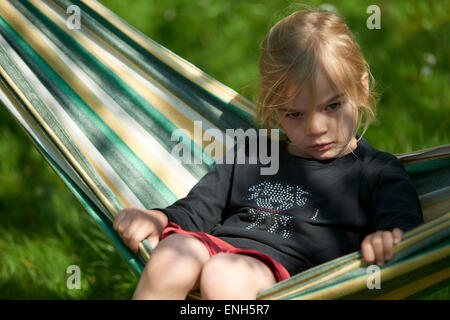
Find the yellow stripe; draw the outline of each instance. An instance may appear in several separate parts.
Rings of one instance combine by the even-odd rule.
[[[20,90],[5,71],[1,65],[0,67],[0,75],[4,78],[8,85],[15,93],[31,113],[38,123],[42,126],[44,130],[64,156],[91,189],[105,206],[112,216],[114,216],[118,213],[116,211],[107,198],[102,194],[98,188],[93,182],[92,180],[85,172],[65,146],[59,139],[48,124],[43,120],[39,113],[38,113],[30,102]]]
[[[365,263],[362,258],[350,262],[345,262],[349,264],[349,265],[342,268],[342,265],[333,266],[325,270],[321,274],[335,270],[337,270],[324,277],[318,279],[311,283],[301,286],[301,284],[311,280],[311,278],[306,278],[294,283],[290,281],[276,291],[257,298],[260,299],[282,299],[288,296],[320,284],[349,272],[357,269],[366,264]],[[394,247],[394,255],[427,238],[434,234],[446,229],[450,227],[450,220],[449,222],[450,212],[448,213],[437,219],[417,227],[406,233],[405,232],[404,238],[399,244]],[[320,275],[316,275],[313,277],[320,277]]]
[[[35,120],[29,116],[29,115],[22,107],[17,101],[10,93],[0,81],[0,89],[9,99],[14,105],[16,110],[21,114],[25,121],[29,126],[33,127],[36,132],[38,132],[42,140],[46,142],[47,146],[51,148],[56,154],[60,154],[59,150],[54,148],[54,144],[49,140],[48,140],[46,135],[42,132],[41,128],[37,125]],[[51,166],[58,175],[60,174],[56,168],[49,159],[47,159],[44,153],[40,148],[38,144],[34,140],[31,134],[26,130],[15,116],[11,114],[12,117],[19,125],[28,136],[34,145],[36,149],[40,152],[43,157]],[[124,206],[130,205],[128,201],[124,198],[120,197],[119,200]],[[116,195],[118,194],[117,190],[112,189]],[[107,177],[102,176],[103,180],[107,180]]]
[[[383,295],[376,298],[376,300],[396,300],[403,299],[423,290],[441,282],[442,282],[450,277],[450,268],[440,271],[416,281]]]
[[[440,216],[442,212],[448,212],[450,209],[450,194],[444,196],[448,197],[446,199],[438,198],[435,197],[432,201],[427,201],[427,203],[422,202],[422,207],[424,219],[425,221],[429,221],[434,219]]]
[[[403,238],[401,243],[408,239],[413,237],[421,233],[425,230],[441,225],[445,223],[448,225],[450,217],[450,211],[443,211],[447,213],[442,213],[439,217],[420,225],[409,231],[403,235]]]
[[[29,113],[25,111],[17,100],[4,85],[1,81],[0,84],[0,91],[2,91],[4,95],[6,95],[11,103],[13,104],[15,108],[22,116],[27,124],[34,128],[36,132],[40,133],[41,137],[46,143],[56,154],[60,153],[59,150],[55,149],[53,143],[50,142],[45,134],[42,134],[42,131],[34,119],[30,117]],[[17,122],[19,126],[28,136],[35,146],[35,147],[45,158],[44,153],[40,149],[38,145],[34,140],[31,134],[25,129],[17,118],[11,113],[12,118]],[[8,111],[9,113],[9,109],[5,109]],[[56,172],[58,171],[54,168]]]
[[[175,70],[206,90],[212,93],[227,103],[231,103],[242,110],[251,114],[255,114],[255,106],[248,100],[231,89],[205,73],[199,69],[155,42],[149,40],[148,38],[136,31],[128,24],[98,2],[92,1],[80,0],[87,6],[100,15],[131,39],[137,43],[142,47]]]
[[[359,258],[358,260],[351,261],[348,265],[338,265],[326,270],[322,273],[314,275],[305,279],[301,279],[300,281],[287,284],[276,291],[263,296],[258,297],[258,299],[270,300],[277,299],[283,299],[288,296],[307,289],[313,287],[337,277],[357,269],[361,266],[362,262]],[[332,271],[333,270],[337,270],[325,276],[320,276],[324,273]],[[313,280],[313,281],[304,285],[301,285],[302,283]]]
[[[382,268],[380,276],[382,281],[388,281],[401,275],[414,271],[441,259],[449,255],[450,253],[450,246],[446,246],[446,247],[433,251],[429,253],[395,265]],[[304,295],[298,297],[295,299],[336,299],[367,289],[367,280],[370,274],[345,282],[337,284],[331,287]]]
[[[115,184],[111,181],[109,179],[104,173],[104,172],[97,164],[89,155],[89,153],[85,151],[80,143],[77,143],[77,145],[80,149],[89,162],[91,164],[102,179],[104,181],[119,200],[123,207],[127,207],[131,206],[131,205],[118,189],[116,188]]]
[[[128,129],[109,110],[102,102],[95,97],[87,86],[72,70],[68,69],[65,63],[51,50],[44,46],[43,42],[39,40],[39,34],[35,31],[33,26],[29,25],[25,26],[26,21],[20,21],[21,14],[7,2],[5,0],[0,6],[0,13],[5,20],[23,37],[28,44],[34,48],[46,61],[84,100],[99,116],[109,127],[114,129],[117,134],[131,149],[135,151],[138,157],[143,160],[149,168],[159,176],[159,177],[178,198],[184,197],[188,193],[190,188],[168,167],[148,150],[144,145],[140,143]],[[76,142],[75,136],[71,138]],[[106,176],[103,172],[101,176]]]
[[[80,36],[80,31],[69,30],[66,25],[59,20],[54,12],[48,9],[42,0],[29,0],[34,5],[50,19],[66,32],[113,72],[122,80],[172,122],[176,127],[185,129],[193,140],[202,147],[202,142],[201,137],[205,136],[215,141],[215,138],[210,136],[208,133],[201,130],[203,136],[199,137],[194,136],[194,126],[193,121],[180,112],[178,110],[155,93],[150,90],[139,81],[130,73],[106,56],[102,54],[89,42]],[[120,58],[125,65],[134,65],[134,63],[92,32],[89,33],[98,45],[102,43],[105,48],[117,58]],[[149,82],[153,83],[156,81],[142,70],[138,73]],[[60,10],[60,7],[47,2],[48,6],[56,10]],[[227,152],[225,146],[219,141],[217,141],[218,146],[222,147],[223,152]],[[194,114],[198,113],[189,106],[185,105]],[[84,28],[84,33],[88,33]],[[168,93],[176,99],[172,94]]]
[[[447,154],[441,154],[443,155],[425,156],[421,156],[417,158],[406,159],[402,159],[400,160],[402,164],[409,164],[426,161],[435,160],[449,157],[449,155]]]
[[[42,127],[55,143],[65,157],[68,162],[72,164],[73,167],[95,194],[110,213],[114,217],[117,213],[106,197],[104,197],[97,187],[83,170],[76,162],[66,148],[59,140],[47,124],[43,120],[15,84],[0,65],[0,74],[5,80],[11,88],[18,96]],[[145,261],[149,261],[150,255],[142,244],[139,244],[139,254],[143,257]],[[38,146],[36,144],[32,138],[31,140],[36,148],[42,155],[54,170],[59,174],[58,170],[53,165],[45,156]],[[28,122],[34,126],[33,121]],[[30,134],[26,133],[29,137]]]
[[[408,164],[413,163],[439,159],[444,158],[450,156],[450,144],[442,145],[435,147],[428,148],[405,153],[393,154],[397,157],[401,157],[400,161],[404,164]],[[436,150],[440,150],[437,154]]]

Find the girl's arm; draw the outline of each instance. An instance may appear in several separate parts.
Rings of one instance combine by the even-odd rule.
[[[145,210],[131,207],[123,209],[116,217],[114,223],[114,229],[117,231],[128,247],[137,252],[139,244],[143,240],[148,239],[153,248],[157,245],[162,232],[165,226],[170,222],[175,222],[181,227],[186,230],[207,232],[218,223],[221,221],[222,213],[227,206],[228,199],[228,195],[230,191],[233,169],[233,164],[227,164],[223,160],[221,164],[217,164],[204,176],[197,183],[190,191],[187,196],[178,200],[171,205],[165,208],[153,208]],[[225,160],[226,155],[221,159]]]
[[[396,157],[392,156],[391,160],[386,163],[378,172],[372,194],[372,231],[387,230],[391,231],[395,228],[399,228],[403,233],[423,223],[423,216],[420,202],[415,187],[403,166]]]
[[[361,251],[366,262],[369,263],[376,263],[381,266],[386,262],[392,258],[393,251],[393,247],[401,241],[403,233],[423,223],[423,216],[420,202],[418,198],[416,190],[408,174],[398,159],[391,155],[391,160],[386,163],[378,172],[374,177],[375,183],[372,194],[372,233],[366,236],[361,244]]]
[[[236,159],[237,149],[237,144],[228,152],[234,152],[234,158],[233,163],[226,163],[226,155],[223,156],[222,163],[218,163],[207,173],[203,176],[184,198],[180,198],[171,205],[165,208],[152,208],[163,212],[167,215],[169,222],[173,222],[179,225],[183,229],[196,232],[210,232],[213,227],[221,222],[223,213],[227,208],[232,184],[234,168],[234,163]]]

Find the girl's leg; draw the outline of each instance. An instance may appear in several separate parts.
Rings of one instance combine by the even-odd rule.
[[[202,299],[256,299],[256,295],[262,290],[267,288],[276,283],[276,279],[268,266],[258,259],[249,256],[238,254],[221,253],[213,257],[206,262],[203,268],[200,278],[200,286]]]
[[[210,257],[208,251],[201,241],[189,235],[173,234],[162,240],[156,247],[141,276],[132,299],[185,299],[187,295],[194,287],[198,286],[198,279],[203,266]]]

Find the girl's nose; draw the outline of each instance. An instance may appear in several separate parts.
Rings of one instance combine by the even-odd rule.
[[[325,115],[323,115],[319,112],[313,112],[308,120],[306,132],[310,135],[319,135],[325,133],[326,133],[328,127]]]

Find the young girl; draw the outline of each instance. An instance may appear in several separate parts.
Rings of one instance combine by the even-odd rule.
[[[281,128],[285,134],[279,142],[268,138],[268,143],[279,143],[279,171],[274,175],[260,175],[261,164],[218,164],[195,185],[186,197],[165,208],[146,210],[126,208],[117,215],[113,225],[127,245],[136,252],[141,241],[148,239],[155,249],[143,272],[133,297],[137,299],[184,299],[191,290],[200,289],[203,299],[255,299],[258,292],[313,266],[360,249],[366,262],[382,265],[392,257],[393,246],[400,241],[403,233],[423,222],[421,208],[415,189],[408,175],[395,156],[373,149],[357,132],[362,126],[363,134],[374,117],[375,95],[369,83],[369,68],[349,30],[341,17],[336,14],[319,10],[304,10],[293,13],[273,26],[261,44],[260,71],[261,90],[258,97],[256,120],[270,131],[270,127]],[[236,153],[247,147],[252,140],[233,149]]]

